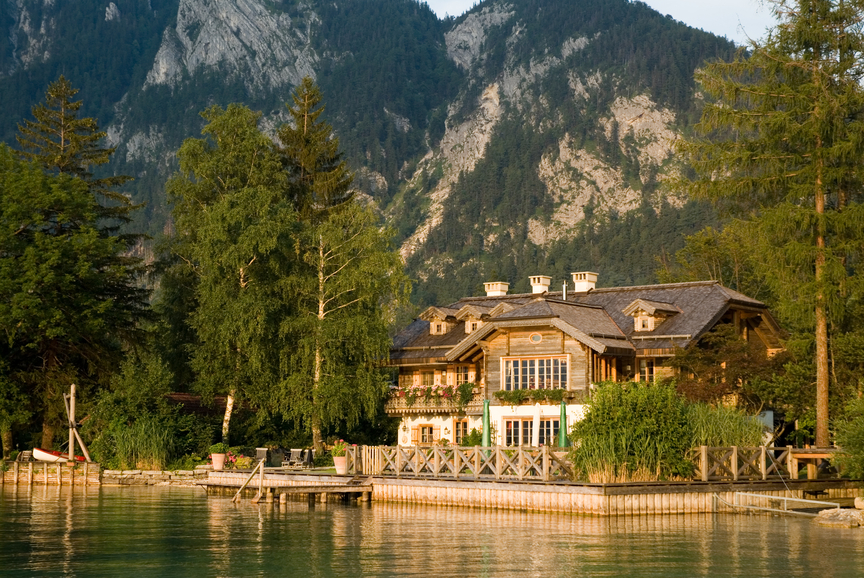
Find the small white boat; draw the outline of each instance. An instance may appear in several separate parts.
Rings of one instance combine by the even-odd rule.
[[[32,453],[34,460],[46,462],[68,462],[69,458],[68,454],[57,451],[44,450],[40,448],[34,448]],[[75,461],[83,462],[86,461],[84,456],[74,456]]]

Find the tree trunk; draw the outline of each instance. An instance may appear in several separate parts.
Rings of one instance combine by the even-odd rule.
[[[324,242],[319,233],[318,294],[318,302],[317,323],[314,350],[314,361],[312,395],[312,407],[311,426],[315,453],[320,455],[324,450],[321,428],[321,416],[317,401],[317,391],[322,375],[321,327],[326,315],[325,284],[324,271],[325,267]]]
[[[223,418],[222,431],[222,443],[229,444],[229,434],[230,422],[232,415],[236,393],[236,389],[232,387],[227,396],[225,413]]]
[[[13,437],[11,428],[3,428],[0,432],[0,441],[2,441],[2,460],[8,460],[10,456],[13,446]]]
[[[56,425],[48,420],[50,419],[43,420],[41,448],[50,451],[53,447],[53,442],[56,431]]]
[[[816,424],[815,441],[817,447],[829,447],[829,382],[828,333],[827,312],[824,281],[826,256],[825,251],[825,194],[823,189],[821,165],[821,158],[817,170],[817,175],[815,191],[815,208],[817,219],[815,274],[817,289],[815,311],[816,379]],[[821,149],[821,139],[817,139],[817,147]]]

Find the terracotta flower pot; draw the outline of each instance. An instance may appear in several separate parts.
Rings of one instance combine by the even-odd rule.
[[[337,476],[338,475],[343,475],[347,474],[347,456],[334,456],[333,458]]]
[[[223,470],[226,458],[226,454],[222,453],[215,453],[211,455],[212,463],[214,471],[219,471]]]

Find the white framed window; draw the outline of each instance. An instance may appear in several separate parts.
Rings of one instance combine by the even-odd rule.
[[[434,386],[434,371],[420,371],[420,385],[425,387],[426,386]]]
[[[454,420],[454,441],[456,445],[461,445],[462,441],[468,434],[468,419],[461,419],[459,420]]]
[[[560,418],[541,418],[539,425],[539,434],[538,445],[556,445],[560,427]]]
[[[468,366],[461,365],[456,367],[455,371],[456,385],[460,385],[469,381],[469,370]]]
[[[504,437],[504,445],[513,447],[516,446],[530,446],[531,442],[531,437],[533,422],[533,418],[519,418],[515,419],[509,419],[505,420]]]
[[[526,358],[506,358],[502,359],[504,380],[503,389],[508,391],[520,389],[568,389],[568,356],[560,357]]]
[[[650,359],[639,359],[639,382],[650,382],[654,381],[654,361]]]

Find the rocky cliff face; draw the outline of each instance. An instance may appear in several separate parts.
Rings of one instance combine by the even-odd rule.
[[[464,268],[486,275],[503,256],[515,262],[550,251],[579,232],[587,216],[595,225],[645,206],[676,207],[682,203],[663,190],[663,180],[679,169],[671,148],[694,104],[691,72],[703,58],[731,48],[728,44],[665,19],[644,6],[620,0],[488,0],[453,22],[439,23],[424,5],[408,0],[149,0],[81,0],[93,14],[94,35],[116,34],[125,40],[132,70],[114,93],[112,114],[101,118],[118,153],[112,170],[134,174],[152,219],[167,218],[160,185],[174,168],[174,153],[184,137],[197,136],[197,112],[210,105],[241,101],[263,112],[262,127],[270,135],[285,118],[283,106],[291,88],[308,74],[325,87],[344,88],[341,99],[358,100],[355,94],[377,94],[362,83],[404,82],[397,92],[358,103],[329,98],[327,112],[364,192],[377,200],[384,216],[398,231],[401,254],[417,277],[458,274]],[[58,0],[6,0],[10,56],[0,63],[2,74],[31,74],[56,64],[63,23]],[[435,84],[420,85],[424,74],[411,76],[421,65],[458,81],[457,89],[445,95]],[[668,42],[702,42],[706,48],[659,51],[653,30],[664,32]],[[428,44],[412,54],[427,61],[406,61],[405,41],[425,31]],[[482,249],[469,258],[459,252],[468,244]],[[377,43],[373,41],[401,29],[403,36]],[[370,70],[380,62],[387,68],[376,75]],[[91,99],[96,84],[81,93]]]
[[[162,42],[152,67],[147,75],[144,87],[161,84],[173,86],[184,79],[209,70],[218,70],[228,76],[240,77],[250,91],[282,88],[296,85],[305,76],[315,77],[315,68],[318,58],[310,45],[311,29],[316,22],[316,14],[310,10],[293,19],[288,14],[272,12],[259,0],[180,0],[175,26],[165,30]]]

